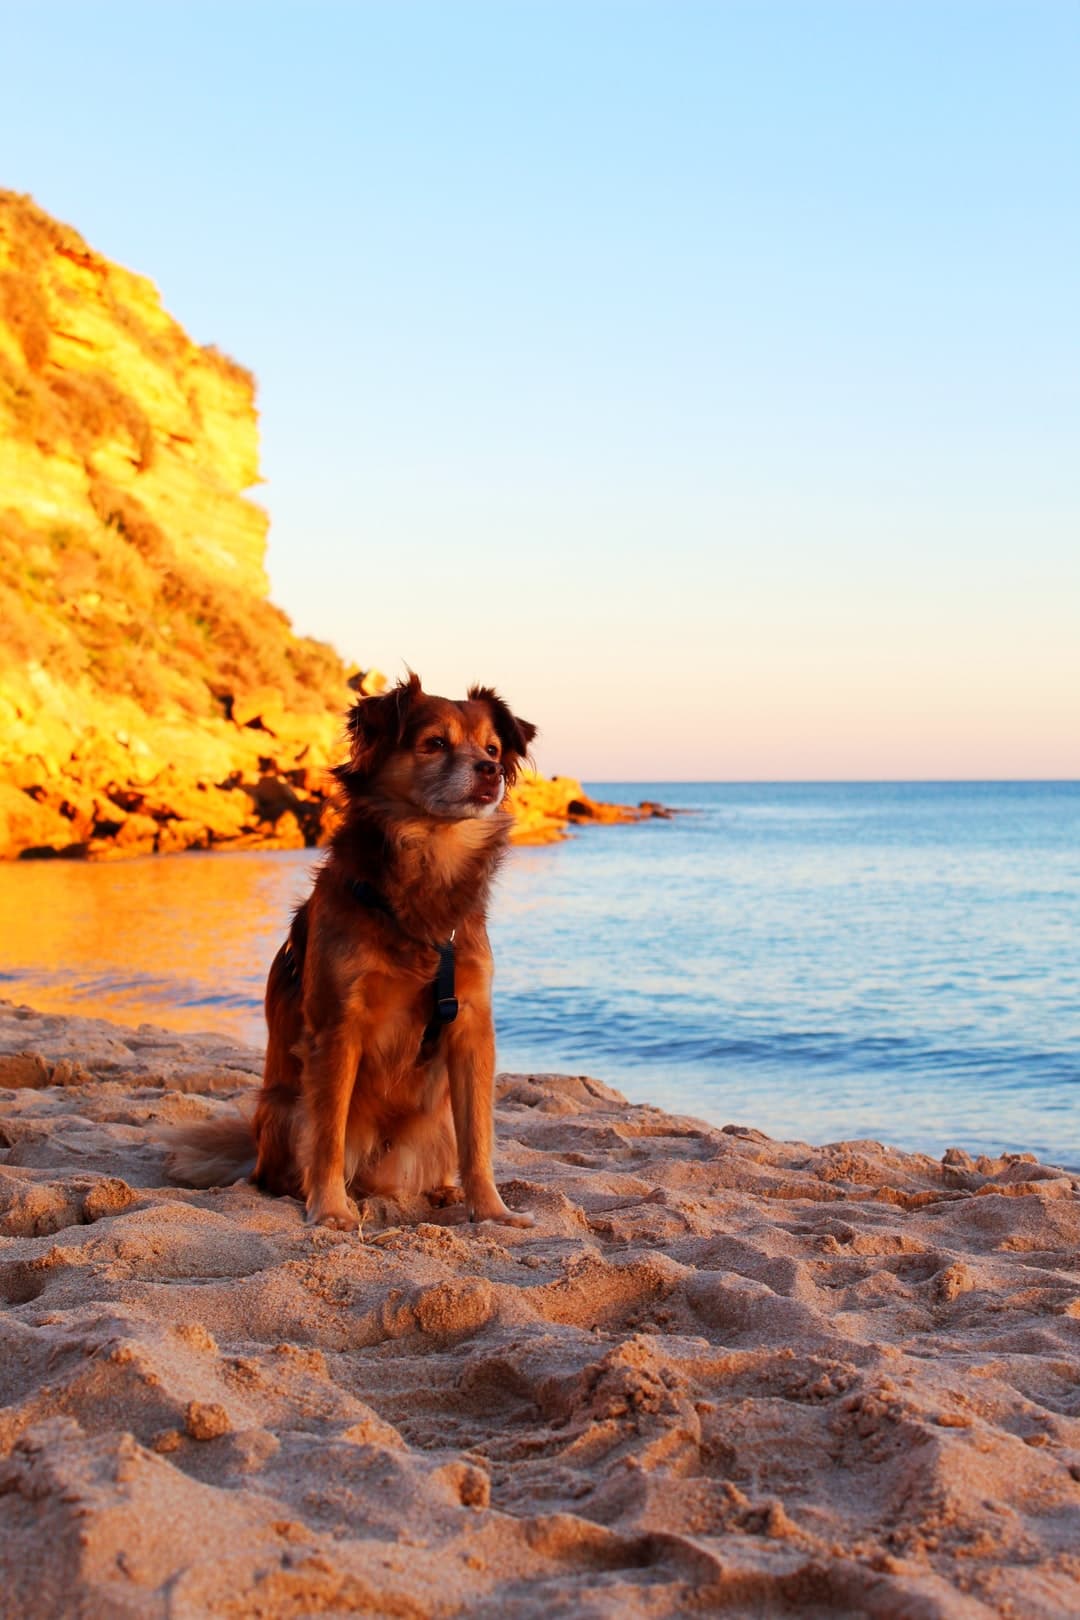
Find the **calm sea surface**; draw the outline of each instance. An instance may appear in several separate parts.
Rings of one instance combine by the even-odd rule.
[[[514,852],[500,881],[493,919],[501,1067],[591,1073],[638,1099],[815,1143],[862,1135],[939,1154],[953,1143],[978,1151],[1025,1150],[1080,1167],[1080,784],[744,785],[634,783],[595,785],[597,796],[629,802],[652,797],[693,812],[667,822],[588,830],[563,846]],[[292,852],[181,856],[92,866],[64,862],[0,864],[0,995],[34,1006],[191,1029],[219,1029],[261,1045],[263,981],[294,902],[304,894],[316,856]]]

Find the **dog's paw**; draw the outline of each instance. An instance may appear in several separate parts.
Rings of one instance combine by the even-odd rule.
[[[356,1204],[349,1198],[342,1203],[310,1203],[305,1216],[308,1224],[343,1232],[359,1232],[362,1228],[361,1216]]]
[[[463,1189],[458,1186],[451,1185],[432,1189],[426,1195],[430,1204],[437,1209],[444,1209],[464,1202],[465,1196]]]
[[[468,1213],[471,1222],[490,1221],[519,1228],[532,1228],[535,1224],[535,1219],[531,1214],[511,1210],[499,1199],[493,1203],[489,1202],[482,1203],[476,1202],[470,1204]]]

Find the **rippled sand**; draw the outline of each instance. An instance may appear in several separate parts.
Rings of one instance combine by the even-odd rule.
[[[0,1003],[0,1140],[0,1533],[4,1547],[3,1616],[488,1616],[767,1615],[896,1617],[1063,1616],[1080,1612],[1080,1206],[1076,1179],[1031,1161],[907,1156],[863,1140],[815,1149],[632,1106],[598,1081],[560,1076],[501,1077],[498,1178],[507,1199],[537,1215],[534,1231],[457,1225],[458,1211],[371,1211],[363,1242],[306,1228],[296,1203],[264,1198],[245,1185],[196,1193],[163,1185],[159,1127],[218,1113],[256,1082],[260,1055],[217,1039],[41,1015]]]

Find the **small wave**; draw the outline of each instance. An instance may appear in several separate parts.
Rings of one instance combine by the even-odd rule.
[[[977,1083],[1010,1089],[1040,1086],[1080,1086],[1080,1059],[1075,1051],[967,1041],[962,1045],[941,1042],[924,1035],[826,1030],[741,1028],[689,1020],[683,1008],[677,1018],[666,1019],[600,998],[583,1007],[581,996],[552,993],[542,999],[509,993],[496,1005],[499,1036],[510,1046],[542,1045],[565,1053],[587,1051],[635,1068],[659,1064],[695,1069],[733,1064],[741,1067],[865,1076],[868,1081],[890,1075],[962,1077],[969,1086]]]

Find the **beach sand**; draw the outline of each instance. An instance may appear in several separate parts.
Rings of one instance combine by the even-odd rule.
[[[671,1616],[1056,1617],[1080,1613],[1080,1205],[1076,1178],[1026,1159],[925,1158],[862,1140],[815,1148],[634,1106],[592,1078],[504,1075],[499,1080],[497,1173],[505,1198],[537,1216],[534,1231],[459,1224],[460,1210],[369,1215],[364,1240],[307,1228],[294,1201],[266,1199],[245,1184],[199,1193],[164,1184],[162,1128],[226,1111],[258,1081],[259,1054],[218,1039],[37,1014],[0,1003],[0,1185],[0,1612],[4,1617],[227,1616]]]

